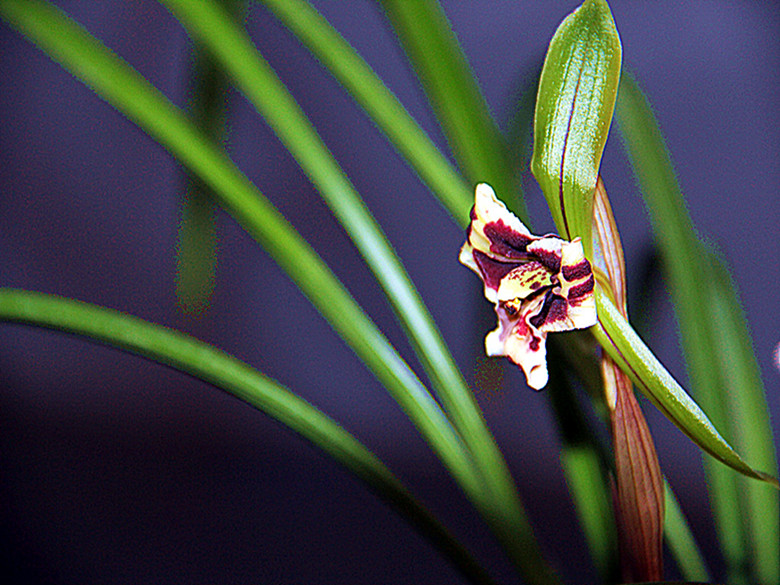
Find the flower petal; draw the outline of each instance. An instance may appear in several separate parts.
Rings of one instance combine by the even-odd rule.
[[[536,390],[541,390],[548,382],[548,373],[546,363],[546,341],[547,333],[539,330],[529,321],[543,306],[544,298],[541,294],[531,300],[523,302],[511,301],[497,304],[498,328],[486,335],[485,344],[487,356],[506,356],[523,370],[526,376],[527,384]]]
[[[569,305],[569,317],[572,323],[571,329],[580,329],[590,327],[596,324],[597,317],[594,293],[594,277],[591,266],[584,254],[582,243],[578,237],[571,242],[564,242],[562,250],[562,265],[560,277],[561,287],[561,294],[567,301]]]
[[[467,240],[461,249],[459,258],[460,262],[475,271],[483,280],[485,297],[492,302],[497,302],[497,291],[502,278],[522,263],[531,259],[526,250],[527,246],[538,238],[532,235],[519,219],[510,212],[503,203],[497,199],[493,190],[489,185],[483,183],[476,186],[475,203],[471,213],[472,222],[469,227]]]
[[[593,291],[594,280],[590,264],[585,257],[582,243],[578,238],[570,243],[554,235],[534,236],[496,197],[491,187],[481,183],[476,190],[467,240],[460,250],[459,260],[483,279],[485,297],[495,305],[499,326],[487,335],[484,343],[489,356],[507,356],[524,371],[529,386],[538,390],[544,387],[548,380],[546,361],[546,337],[548,333],[589,327],[596,324],[596,309]]]
[[[497,199],[493,190],[489,185],[482,183],[477,185],[475,193],[475,203],[472,213],[472,219],[468,238],[469,242],[475,249],[496,260],[510,262],[527,259],[528,255],[526,251],[527,245],[537,238],[531,235],[529,231],[519,219],[506,208],[505,204]]]
[[[539,262],[535,261],[531,261],[526,263],[518,265],[501,278],[497,291],[497,301],[509,301],[515,299],[523,299],[542,289],[553,285],[553,274],[544,266]]]

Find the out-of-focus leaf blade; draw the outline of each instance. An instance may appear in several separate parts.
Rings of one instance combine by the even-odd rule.
[[[364,481],[436,545],[440,552],[473,583],[490,584],[491,580],[471,556],[408,491],[405,487],[379,459],[353,436],[321,411],[276,382],[239,360],[212,346],[180,332],[113,310],[57,296],[0,287],[0,321],[22,323],[81,335],[145,357],[167,365],[210,383],[244,401],[277,420],[315,445]]]
[[[587,444],[571,445],[561,451],[561,464],[571,494],[575,501],[576,511],[582,527],[591,556],[603,581],[608,582],[615,580],[615,573],[617,544],[615,532],[615,517],[608,497],[609,491],[605,483],[605,476],[603,467],[597,453]]]
[[[648,209],[660,250],[678,321],[692,387],[696,397],[728,439],[756,466],[776,474],[777,464],[763,386],[736,290],[723,264],[698,239],[678,184],[670,157],[652,110],[637,83],[630,75],[623,75],[617,106],[617,117],[622,135]],[[730,574],[751,580],[750,571],[756,572],[753,579],[761,583],[780,583],[780,494],[767,486],[737,478],[720,467],[705,460],[716,523]]]
[[[695,540],[677,499],[666,480],[664,484],[666,505],[665,510],[664,535],[666,543],[672,555],[675,560],[684,580],[694,582],[710,582],[709,573],[700,550]]]
[[[595,294],[599,323],[591,329],[604,349],[652,402],[691,439],[702,449],[730,467],[746,476],[764,481],[780,489],[777,479],[764,472],[753,469],[725,440],[700,408],[656,358],[617,309],[601,287],[596,285]]]
[[[314,7],[304,0],[258,0],[278,17],[349,92],[366,113],[381,130],[446,208],[456,222],[463,227],[467,224],[469,211],[473,203],[473,187],[459,175],[450,162],[438,149],[400,102],[366,62]]]
[[[704,255],[710,260],[712,279],[711,297],[712,330],[718,333],[713,337],[725,384],[720,394],[731,422],[730,428],[732,440],[750,461],[764,469],[778,469],[772,442],[772,430],[762,382],[743,314],[741,310],[735,285],[724,265],[716,255]],[[756,579],[759,583],[768,584],[780,582],[780,495],[770,487],[737,478],[737,490],[746,505],[746,516],[741,519],[748,533],[747,553],[752,559]]]
[[[190,177],[181,202],[181,219],[179,223],[177,237],[175,289],[178,307],[188,314],[199,314],[207,307],[214,289],[217,259],[215,215],[216,205],[207,187],[197,179]],[[218,142],[223,137],[225,113],[226,81],[205,52],[196,46],[193,51],[192,85],[189,109],[194,122],[208,137]],[[236,2],[227,2],[229,9],[236,9]]]
[[[559,232],[568,239],[582,237],[586,253],[590,257],[593,195],[597,182],[601,157],[610,127],[617,92],[621,62],[621,44],[609,7],[604,0],[587,0],[565,19],[558,28],[549,46],[539,84],[534,123],[534,149],[530,167],[544,193]]]
[[[618,550],[612,502],[612,492],[608,479],[608,456],[606,447],[599,442],[598,438],[591,428],[573,387],[567,382],[564,368],[550,368],[550,380],[547,392],[555,417],[562,445],[560,456],[563,473],[593,561],[603,582],[607,583],[616,582],[618,578]],[[571,332],[566,334],[566,343],[551,343],[548,348],[549,363],[565,363],[562,355],[566,348],[578,343],[575,337],[579,333]],[[584,350],[581,357],[587,359],[584,355],[593,355],[592,342],[588,350]],[[597,370],[594,375],[601,377]],[[569,360],[578,358],[568,356]]]
[[[519,179],[509,158],[505,140],[490,114],[488,107],[446,16],[437,0],[381,0],[381,4],[421,82],[459,166],[472,185],[482,182],[489,183],[515,214],[525,221],[527,216]]]

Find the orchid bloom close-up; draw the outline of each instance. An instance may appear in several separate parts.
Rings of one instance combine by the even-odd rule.
[[[597,319],[593,292],[594,279],[590,263],[586,258],[579,237],[570,242],[553,235],[535,236],[497,198],[489,184],[477,184],[467,239],[460,252],[459,261],[479,274],[483,281],[485,298],[494,303],[499,326],[487,335],[484,343],[488,356],[506,356],[523,369],[529,386],[539,391],[547,384],[546,339],[548,333],[586,328],[594,325]]]

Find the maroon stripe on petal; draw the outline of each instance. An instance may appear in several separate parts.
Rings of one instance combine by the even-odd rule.
[[[543,266],[556,275],[560,269],[561,263],[561,258],[558,253],[539,248],[541,249],[534,250],[533,254]]]
[[[513,269],[519,265],[519,263],[507,263],[494,260],[485,254],[475,249],[473,252],[473,257],[482,276],[484,282],[487,287],[497,290],[501,279]]]
[[[568,292],[567,297],[570,301],[572,301],[581,297],[589,294],[593,291],[594,287],[594,279],[592,275],[585,282],[576,286],[570,288]]]
[[[493,222],[489,222],[484,225],[483,232],[491,244],[491,251],[499,255],[509,258],[527,258],[526,247],[534,240],[530,237],[520,233],[508,226],[500,219]]]
[[[576,264],[569,266],[564,266],[562,272],[564,279],[568,281],[573,281],[582,278],[592,273],[590,262],[586,259],[584,259]]]
[[[565,319],[568,314],[568,304],[565,299],[549,292],[546,297],[540,312],[529,320],[532,325],[538,329],[544,324],[553,322]]]

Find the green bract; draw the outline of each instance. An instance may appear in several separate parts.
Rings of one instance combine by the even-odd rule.
[[[620,40],[607,3],[603,0],[587,0],[562,22],[551,41],[540,79],[534,122],[534,147],[531,168],[543,191],[559,231],[569,239],[581,236],[587,257],[593,257],[591,236],[594,196],[599,174],[600,161],[609,130],[617,96],[621,62]],[[756,470],[746,463],[720,434],[701,409],[672,377],[644,344],[631,326],[597,287],[597,302],[600,326],[593,329],[604,348],[656,406],[704,450],[744,475],[778,484],[772,476]]]
[[[602,0],[588,0],[561,23],[550,44],[540,79],[534,122],[534,147],[531,168],[544,193],[559,231],[566,238],[582,237],[586,252],[590,258],[591,244],[592,199],[598,177],[600,162],[613,114],[621,68],[621,48],[620,41],[608,4]]]

